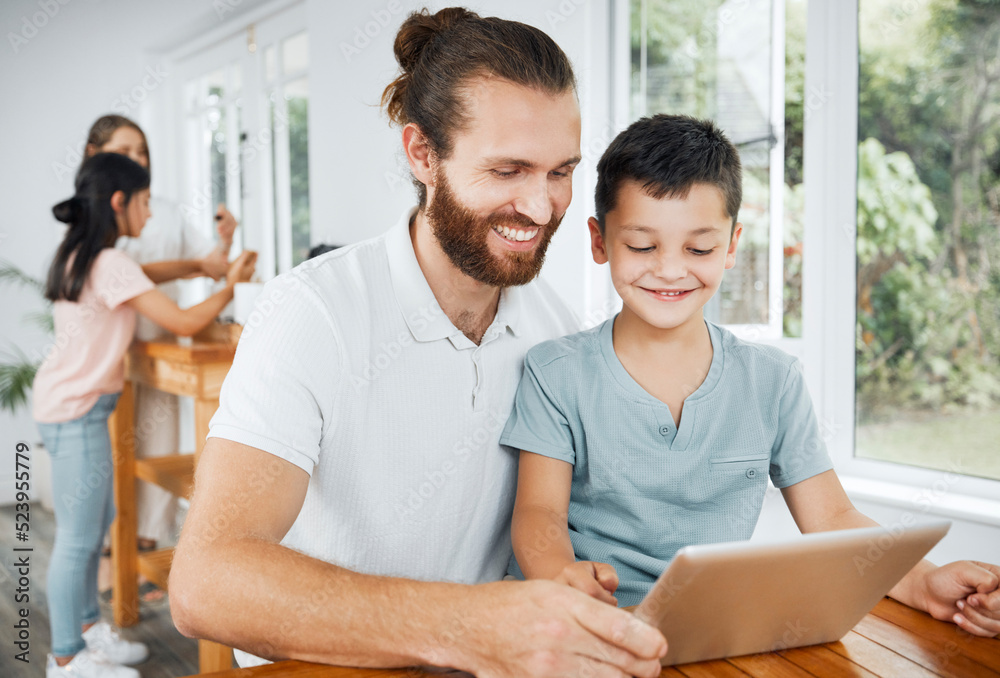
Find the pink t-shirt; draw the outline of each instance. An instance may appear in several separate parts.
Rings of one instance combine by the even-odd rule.
[[[33,415],[36,422],[49,423],[65,422],[81,417],[93,407],[100,395],[122,391],[124,379],[123,358],[132,340],[136,319],[136,313],[123,303],[156,287],[139,265],[125,254],[113,248],[106,248],[100,252],[94,262],[77,302],[56,301],[53,307],[55,338],[46,350],[46,358],[36,374],[33,387]]]

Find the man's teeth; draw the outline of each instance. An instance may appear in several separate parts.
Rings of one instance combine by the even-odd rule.
[[[533,229],[513,229],[507,226],[501,227],[493,227],[495,231],[507,239],[513,241],[527,241],[534,238],[538,230],[537,228]]]

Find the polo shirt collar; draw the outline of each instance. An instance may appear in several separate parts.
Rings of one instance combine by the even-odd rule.
[[[399,220],[386,234],[386,249],[393,290],[405,321],[411,333],[417,341],[432,341],[448,338],[464,337],[461,331],[456,328],[442,310],[429,286],[417,261],[410,236],[410,223],[417,211],[416,206],[403,213]],[[517,337],[523,332],[524,315],[521,310],[527,301],[525,286],[507,287],[501,291],[496,318],[484,337],[484,343],[497,328],[508,329]]]

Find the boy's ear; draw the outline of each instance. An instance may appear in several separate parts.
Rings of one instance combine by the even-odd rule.
[[[736,253],[739,241],[743,231],[743,223],[737,222],[735,226],[727,252],[725,267],[726,270],[733,268],[736,262]]]
[[[433,170],[433,153],[424,135],[418,126],[413,123],[409,123],[402,130],[403,147],[407,157],[408,163],[415,178],[426,186],[432,186],[434,177]]]
[[[599,225],[595,217],[588,218],[588,226],[590,231],[592,252],[593,260],[598,264],[603,264],[608,262],[608,258],[604,238],[600,231]]]

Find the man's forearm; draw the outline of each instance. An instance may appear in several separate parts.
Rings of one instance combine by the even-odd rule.
[[[471,587],[362,575],[307,556],[280,545],[252,538],[216,540],[213,544],[188,534],[179,546],[173,562],[170,586],[174,621],[184,635],[214,640],[268,659],[295,659],[340,665],[380,667],[407,666],[417,664],[459,665],[455,654],[468,623],[463,611],[470,600]]]

